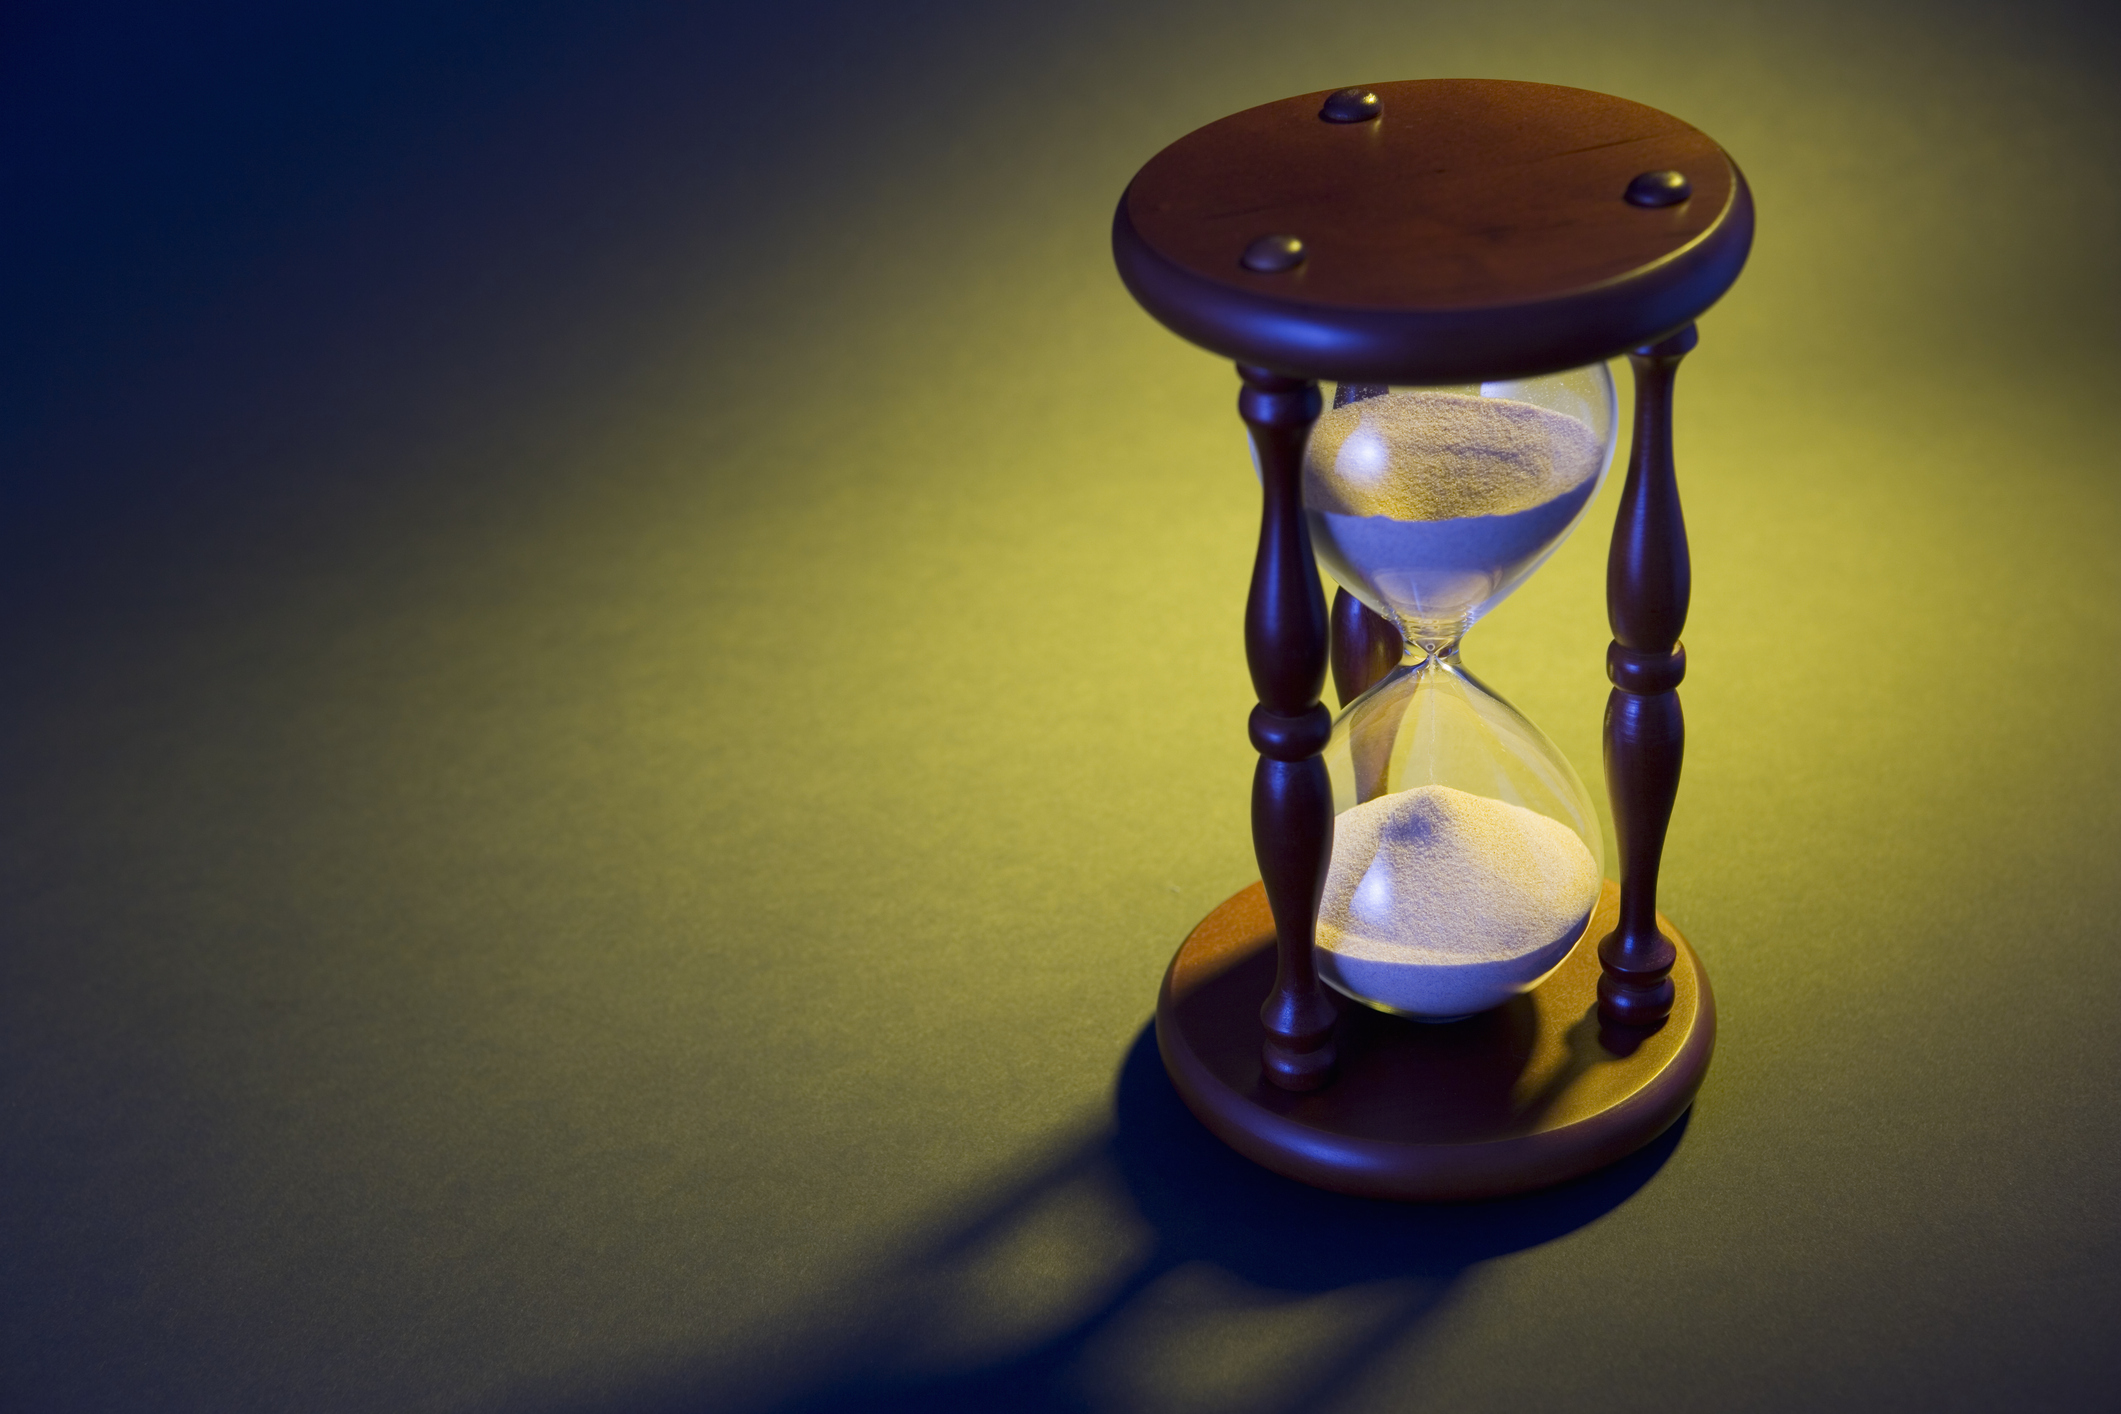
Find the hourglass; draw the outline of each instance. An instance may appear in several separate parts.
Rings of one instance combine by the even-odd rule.
[[[1150,160],[1130,185],[1114,220],[1114,253],[1129,291],[1167,328],[1237,362],[1264,508],[1244,635],[1255,688],[1253,834],[1263,880],[1217,907],[1189,936],[1168,968],[1156,1013],[1159,1049],[1177,1090],[1210,1130],[1268,1168],[1341,1191],[1411,1199],[1487,1197],[1561,1181],[1633,1152],[1671,1126],[1693,1101],[1714,1047],[1714,1004],[1700,959],[1656,907],[1657,872],[1679,777],[1688,559],[1671,452],[1671,385],[1699,317],[1738,277],[1750,245],[1753,207],[1743,177],[1713,141],[1667,114],[1603,94],[1527,83],[1437,79],[1305,95],[1245,111],[1193,132]],[[1620,878],[1606,879],[1601,826],[1588,792],[1560,750],[1461,661],[1466,634],[1560,545],[1601,489],[1617,448],[1617,397],[1607,362],[1624,354],[1635,371],[1634,430],[1608,568],[1610,694],[1603,737]],[[1343,708],[1336,719],[1320,701],[1329,664]],[[1329,615],[1318,564],[1341,586]]]

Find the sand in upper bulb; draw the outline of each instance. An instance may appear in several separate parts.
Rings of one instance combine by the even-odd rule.
[[[1322,412],[1306,447],[1304,497],[1318,548],[1339,576],[1344,571],[1417,624],[1434,624],[1443,635],[1460,630],[1521,577],[1565,532],[1596,488],[1605,445],[1584,421],[1530,403],[1432,391],[1403,389]]]

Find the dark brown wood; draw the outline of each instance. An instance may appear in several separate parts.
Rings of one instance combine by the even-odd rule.
[[[1654,1032],[1601,1027],[1595,1002],[1600,970],[1592,946],[1581,944],[1537,990],[1493,1011],[1452,1025],[1424,1025],[1347,1003],[1335,1034],[1342,1067],[1332,1087],[1296,1095],[1267,1082],[1259,1062],[1252,1000],[1275,967],[1275,926],[1263,888],[1256,883],[1216,908],[1190,935],[1165,974],[1155,1029],[1165,1064],[1182,1098],[1205,1125],[1242,1154],[1285,1175],[1330,1189],[1376,1197],[1428,1200],[1494,1197],[1559,1182],[1610,1163],[1648,1143],[1685,1113],[1705,1075],[1716,1039],[1713,995],[1698,959],[1667,923],[1678,949],[1676,1003],[1668,1023]],[[1617,917],[1619,887],[1609,882],[1585,937],[1597,938]]]
[[[1375,613],[1344,588],[1337,588],[1331,610],[1331,666],[1338,700],[1344,708],[1389,672],[1404,656],[1404,640],[1395,623]]]
[[[1696,318],[1728,288],[1744,264],[1754,227],[1750,195],[1742,176],[1714,141],[1672,116],[1620,98],[1550,85],[1484,80],[1425,80],[1376,85],[1382,114],[1371,122],[1320,122],[1321,91],[1232,114],[1173,143],[1138,172],[1114,216],[1114,252],[1122,277],[1146,310],[1182,336],[1244,364],[1356,383],[1447,384],[1577,367],[1664,336]],[[1690,195],[1650,209],[1626,199],[1632,181],[1648,170],[1679,172]],[[1276,270],[1246,269],[1243,252],[1269,234],[1301,241],[1303,262]]]
[[[1673,1007],[1675,947],[1659,929],[1656,896],[1661,856],[1682,767],[1685,727],[1677,688],[1684,676],[1685,654],[1679,641],[1690,598],[1690,562],[1672,450],[1672,390],[1679,362],[1698,340],[1691,325],[1670,338],[1630,353],[1636,387],[1633,445],[1609,557],[1607,590],[1609,619],[1614,637],[1606,658],[1612,683],[1604,727],[1604,760],[1621,863],[1621,899],[1614,928],[1601,942],[1600,1014],[1611,1024],[1646,1028],[1663,1022]]]
[[[1355,402],[1384,395],[1390,391],[1389,385],[1381,384],[1360,384],[1343,382],[1336,385],[1333,403],[1335,408],[1346,407]]]
[[[1375,613],[1343,588],[1337,588],[1331,611],[1331,662],[1337,697],[1343,708],[1380,679],[1404,656],[1403,637],[1394,622]],[[1344,383],[1335,386],[1333,405],[1337,408],[1390,392],[1388,385]]]
[[[1331,716],[1320,700],[1327,668],[1328,638],[1326,607],[1302,504],[1301,469],[1304,445],[1322,406],[1317,383],[1241,366],[1240,414],[1251,433],[1264,489],[1261,528],[1245,619],[1247,658],[1259,703],[1251,717],[1251,738],[1260,755],[1251,796],[1255,850],[1281,938],[1276,976],[1259,1017],[1266,1030],[1260,1065],[1274,1085],[1304,1091],[1327,1083],[1335,1059],[1330,1039],[1337,1011],[1313,967],[1313,932],[1332,844],[1333,812],[1329,776],[1320,754],[1330,736]]]

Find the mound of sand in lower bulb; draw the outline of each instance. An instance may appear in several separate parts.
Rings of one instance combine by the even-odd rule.
[[[1357,805],[1340,814],[1316,932],[1320,974],[1340,990],[1367,1002],[1426,1019],[1453,1019],[1498,1005],[1538,982],[1560,962],[1584,931],[1600,890],[1599,870],[1587,846],[1568,826],[1520,806],[1438,785],[1423,785]]]

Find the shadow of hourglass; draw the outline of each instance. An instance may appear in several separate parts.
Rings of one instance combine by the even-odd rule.
[[[1308,1293],[1403,1276],[1450,1282],[1471,1266],[1551,1241],[1592,1223],[1626,1202],[1655,1175],[1685,1136],[1686,1116],[1641,1151],[1574,1181],[1512,1197],[1451,1204],[1411,1204],[1332,1193],[1276,1174],[1247,1160],[1207,1131],[1184,1106],[1163,1071],[1151,1032],[1146,1029],[1129,1052],[1117,1087],[1117,1126],[1109,1147],[1129,1196],[1158,1236],[1155,1263],[1168,1269],[1193,1261],[1209,1261],[1258,1286]]]
[[[801,1361],[695,1379],[660,1396],[594,1407],[640,1414],[741,1409],[793,1413],[965,1410],[1078,1411],[1110,1407],[1196,1408],[1276,1414],[1315,1407],[1361,1379],[1447,1302],[1469,1269],[1575,1232],[1619,1207],[1650,1181],[1684,1137],[1684,1118],[1647,1147],[1586,1177],[1522,1196],[1454,1204],[1408,1204],[1332,1193],[1280,1176],[1240,1157],[1200,1125],[1172,1089],[1147,1026],[1131,1045],[1117,1078],[1111,1127],[1053,1155],[997,1190],[948,1214],[897,1260],[878,1267],[790,1343],[803,1348]],[[1065,1209],[1075,1238],[1102,1253],[1091,1279],[1072,1278],[1083,1299],[1048,1311],[1048,1319],[968,1347],[950,1326],[980,1318],[996,1265],[1009,1263]],[[1116,1250],[1097,1239],[1124,1233]]]

